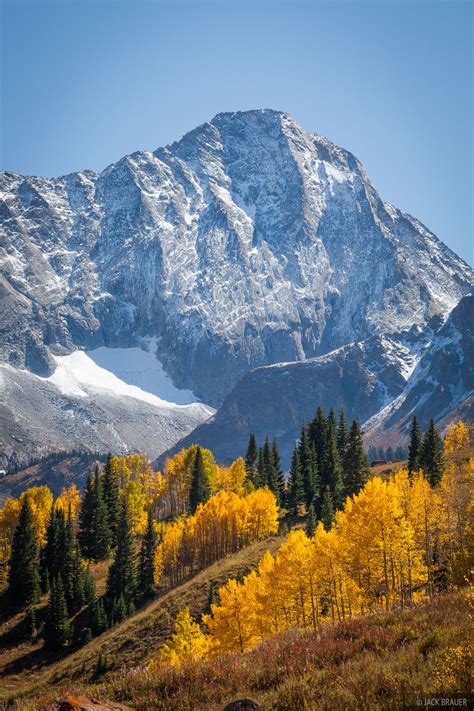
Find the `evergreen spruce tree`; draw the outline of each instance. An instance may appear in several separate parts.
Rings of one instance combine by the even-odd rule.
[[[112,615],[112,619],[114,624],[118,624],[124,620],[127,616],[128,612],[128,607],[125,601],[123,594],[120,594],[119,598],[114,602]]]
[[[443,442],[435,427],[434,420],[431,418],[429,426],[424,435],[421,447],[420,458],[420,465],[433,487],[439,483],[444,469]]]
[[[66,646],[70,640],[71,636],[71,627],[68,618],[66,600],[61,577],[58,577],[52,581],[49,601],[46,616],[46,622],[44,635],[47,646],[54,649],[60,649]]]
[[[298,447],[295,448],[293,452],[289,476],[289,483],[288,500],[289,508],[294,515],[299,515],[306,502],[306,496],[304,486],[303,477]]]
[[[316,458],[314,446],[310,441],[305,425],[303,425],[301,432],[298,449],[304,488],[306,505],[308,507],[315,503],[315,501],[319,494],[319,479],[317,469]]]
[[[344,500],[344,490],[345,486],[344,482],[343,469],[340,460],[337,444],[336,435],[334,429],[330,427],[328,434],[324,456],[324,469],[321,483],[323,490],[329,485],[335,507],[339,508]]]
[[[46,533],[46,542],[42,554],[42,566],[47,569],[49,581],[51,581],[59,575],[62,569],[67,551],[66,550],[67,545],[66,534],[66,524],[63,509],[52,507],[49,521]]]
[[[107,585],[107,596],[112,599],[118,599],[122,593],[127,602],[133,598],[136,592],[136,578],[135,545],[132,530],[127,499],[124,497],[117,535],[117,545],[113,562],[109,567]]]
[[[110,533],[110,542],[113,549],[117,543],[117,535],[120,507],[120,500],[119,485],[117,477],[113,467],[112,461],[113,457],[109,452],[104,469],[103,486],[103,495],[107,510],[107,517]]]
[[[154,577],[154,557],[157,544],[157,537],[151,513],[149,511],[147,526],[142,542],[141,546],[139,564],[140,588],[140,592],[145,598],[153,596],[155,590]]]
[[[95,636],[97,636],[101,634],[107,630],[109,626],[109,623],[102,599],[95,601],[92,605],[92,613],[91,618],[92,626],[92,630]]]
[[[264,462],[263,448],[260,447],[259,450],[257,466],[257,479],[255,484],[256,488],[262,487],[266,485],[265,465]]]
[[[327,435],[337,438],[337,421],[335,415],[334,410],[331,408],[328,414],[327,421]]]
[[[211,497],[211,488],[208,476],[204,466],[202,455],[201,448],[197,447],[194,461],[189,499],[191,513],[194,513],[199,503],[204,503]]]
[[[74,531],[71,509],[69,508],[67,520],[64,523],[63,531],[64,541],[62,545],[64,552],[62,562],[58,567],[63,583],[65,596],[67,603],[69,614],[80,608],[84,601],[84,587],[83,572],[80,555]]]
[[[267,435],[262,450],[263,454],[264,474],[264,484],[270,488],[273,482],[272,461],[272,457],[270,443]]]
[[[306,529],[306,534],[309,538],[313,538],[316,528],[316,520],[314,507],[312,502],[309,507],[305,531]]]
[[[314,446],[317,467],[322,483],[323,479],[324,459],[326,448],[327,433],[328,429],[327,422],[321,407],[318,407],[315,418],[309,425],[308,432],[310,440]]]
[[[30,638],[34,637],[37,631],[36,608],[32,605],[30,605],[27,611],[26,621],[27,625],[28,635]]]
[[[78,539],[82,554],[86,559],[94,559],[95,548],[94,533],[93,527],[94,523],[95,501],[94,484],[91,472],[89,470],[79,512],[79,526]]]
[[[418,426],[418,422],[416,416],[414,416],[412,422],[410,434],[410,440],[408,452],[408,471],[410,478],[414,472],[420,470],[421,441],[421,434]]]
[[[349,432],[347,420],[343,409],[341,408],[338,421],[336,437],[337,437],[337,444],[340,460],[343,461],[347,445]]]
[[[281,468],[281,459],[276,441],[275,439],[270,447],[267,439],[265,444],[268,445],[268,461],[266,464],[266,478],[268,486],[275,496],[278,504],[281,504],[284,487],[284,483],[283,474]],[[266,446],[264,446],[264,462],[266,455]]]
[[[367,481],[370,471],[367,456],[364,449],[361,429],[357,420],[353,420],[349,434],[348,442],[344,462],[344,472],[345,496],[351,496],[358,493]]]
[[[96,598],[96,589],[95,582],[90,571],[89,565],[84,572],[83,590],[84,598],[84,602],[87,604],[91,604],[95,602]]]
[[[257,471],[258,449],[254,433],[250,433],[249,440],[245,461],[245,466],[247,477],[257,488]]]
[[[94,537],[93,552],[93,559],[97,561],[105,560],[110,556],[111,536],[108,521],[108,516],[107,505],[104,497],[103,484],[98,465],[96,465],[94,481],[94,496],[93,519],[92,525]]]
[[[329,486],[327,486],[324,491],[322,503],[321,514],[321,520],[323,524],[326,531],[329,531],[333,523],[335,514],[332,496]]]
[[[8,594],[10,601],[14,607],[24,607],[36,603],[40,596],[39,547],[38,537],[33,518],[29,497],[26,494],[21,507],[18,522],[13,535],[12,545],[9,566],[9,577]]]

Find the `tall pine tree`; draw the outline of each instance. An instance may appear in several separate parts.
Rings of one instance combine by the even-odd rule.
[[[122,593],[127,602],[131,601],[135,595],[136,591],[136,564],[135,545],[130,518],[130,514],[127,499],[125,496],[123,500],[121,513],[117,535],[117,545],[113,562],[109,567],[107,583],[107,597],[114,599],[118,599]]]
[[[344,484],[343,469],[341,464],[337,445],[336,434],[333,427],[329,427],[328,431],[324,457],[324,469],[322,478],[322,488],[324,489],[329,486],[335,506],[340,507],[344,498]]]
[[[341,462],[342,462],[344,458],[347,445],[349,432],[348,425],[344,410],[341,408],[338,421],[336,436],[337,440],[337,444],[339,455]]]
[[[211,497],[211,488],[209,478],[204,466],[201,448],[197,446],[192,473],[192,478],[189,498],[190,502],[190,507],[191,513],[194,513],[199,503],[204,503]]]
[[[424,435],[421,447],[420,458],[421,467],[429,480],[432,486],[434,486],[439,483],[444,469],[443,442],[435,427],[434,420],[431,418],[429,426]]]
[[[344,472],[345,496],[351,496],[358,493],[367,481],[370,471],[367,456],[364,449],[361,430],[358,421],[354,419],[350,429],[344,462]]]
[[[9,567],[9,579],[8,594],[13,607],[23,607],[31,605],[37,602],[40,596],[39,547],[38,537],[33,517],[29,496],[25,495],[21,508],[18,521],[13,537]]]
[[[66,600],[63,587],[62,578],[59,576],[52,582],[46,616],[46,621],[44,635],[47,646],[54,649],[60,649],[66,646],[71,638],[71,626],[68,618]]]
[[[256,488],[263,487],[266,483],[265,465],[264,460],[263,448],[261,446],[259,449],[257,467],[257,472],[256,476],[257,478],[255,484]]]
[[[328,431],[327,422],[321,407],[318,407],[315,418],[309,425],[308,430],[309,437],[314,447],[317,467],[321,480],[321,484],[323,479],[324,459],[326,449],[327,431]]]
[[[79,526],[78,539],[82,554],[86,558],[91,560],[94,556],[95,544],[94,539],[93,524],[95,505],[94,483],[91,472],[89,469],[87,476],[86,484],[81,502],[79,514]]]
[[[306,501],[306,496],[298,447],[295,447],[293,452],[291,465],[289,474],[288,495],[288,507],[295,516],[300,515],[305,507]]]
[[[306,534],[309,538],[313,538],[316,528],[316,522],[315,511],[312,503],[309,508],[308,513],[305,529]]]
[[[92,556],[95,561],[105,560],[110,556],[111,536],[108,521],[108,516],[107,505],[104,497],[103,484],[98,465],[96,465],[94,481],[94,511],[93,515],[92,528],[94,539],[92,549],[93,554]]]
[[[113,548],[117,545],[117,534],[120,511],[120,504],[119,483],[113,465],[113,457],[109,452],[104,469],[103,486],[103,495],[107,510],[107,517],[110,534],[110,543]]]
[[[410,434],[410,440],[408,452],[408,471],[410,478],[414,472],[420,470],[421,441],[421,435],[416,416],[414,416],[412,422]]]
[[[157,542],[157,537],[151,513],[149,511],[148,516],[147,527],[142,541],[139,562],[140,592],[144,597],[151,597],[154,593],[155,589],[154,578],[154,559]]]
[[[332,526],[334,519],[335,512],[334,511],[334,507],[332,495],[329,486],[327,486],[324,491],[323,495],[321,511],[321,520],[323,524],[326,531],[329,531]]]
[[[255,434],[251,433],[249,437],[249,441],[246,455],[245,460],[245,465],[246,473],[248,480],[252,482],[257,487],[256,479],[257,471],[258,449],[256,441]]]
[[[303,426],[301,432],[298,448],[304,487],[306,506],[309,508],[315,501],[319,494],[319,480],[314,445],[311,443],[305,426]]]

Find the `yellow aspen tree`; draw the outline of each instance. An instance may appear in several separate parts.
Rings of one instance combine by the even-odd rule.
[[[80,503],[80,493],[76,485],[74,484],[67,488],[63,487],[58,497],[55,502],[55,508],[61,509],[63,511],[66,518],[71,513],[72,520],[75,524],[77,522]]]
[[[248,495],[247,500],[249,509],[247,526],[248,536],[248,543],[256,541],[277,533],[278,529],[278,518],[279,508],[274,494],[267,487],[257,489]]]
[[[164,666],[173,666],[177,667],[195,662],[206,657],[209,651],[210,641],[208,637],[204,634],[198,624],[194,622],[190,614],[189,608],[186,608],[179,612],[176,618],[174,633],[169,641],[163,645],[155,658],[150,665],[151,671]]]
[[[286,629],[285,618],[283,613],[284,599],[284,593],[280,579],[275,564],[275,560],[271,553],[267,550],[260,561],[258,567],[257,574],[256,597],[256,615],[260,625],[260,630],[262,637],[267,637]]]
[[[125,489],[125,495],[127,499],[132,530],[135,535],[143,535],[146,528],[147,520],[147,513],[145,510],[146,497],[141,482],[137,480],[130,479],[127,483]]]
[[[257,584],[255,571],[245,578],[242,584],[231,578],[223,587],[219,588],[219,605],[211,605],[211,615],[203,615],[203,622],[208,628],[211,642],[210,653],[215,654],[227,652],[245,652],[252,648],[260,639],[257,622],[255,617]]]
[[[474,492],[474,460],[467,458],[460,460],[448,460],[438,490],[440,502],[440,556],[443,567],[447,571],[450,582],[459,585],[466,584],[470,576],[470,572],[474,566],[474,530],[473,526]]]
[[[34,522],[38,535],[40,545],[44,545],[46,532],[50,516],[53,503],[53,495],[48,486],[38,486],[27,489],[19,496],[20,509],[25,496],[28,496],[30,503]]]
[[[471,445],[471,434],[469,426],[460,419],[458,422],[451,425],[446,435],[444,442],[445,453],[449,453],[460,450],[469,448]]]
[[[412,474],[410,506],[408,518],[414,530],[417,548],[422,551],[427,573],[427,589],[430,596],[434,594],[435,563],[437,546],[440,530],[441,503],[438,494],[430,485],[423,472],[419,471]]]
[[[156,587],[162,578],[164,566],[164,562],[163,543],[161,543],[156,546],[154,555],[153,564],[153,579],[155,587]]]
[[[6,500],[3,506],[0,510],[0,589],[7,583],[9,561],[11,553],[11,547],[14,531],[19,519],[20,505],[19,500],[9,496]]]

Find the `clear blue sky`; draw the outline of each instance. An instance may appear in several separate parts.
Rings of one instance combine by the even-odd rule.
[[[140,149],[152,150],[173,140],[222,111],[263,107],[285,110],[301,122],[306,129],[324,135],[358,155],[382,198],[419,218],[462,257],[472,263],[472,130],[473,28],[472,3],[453,0],[353,2],[305,0],[213,0],[131,1],[99,0],[22,1],[2,0],[2,83],[1,168],[51,177],[86,167],[99,170],[125,154]]]

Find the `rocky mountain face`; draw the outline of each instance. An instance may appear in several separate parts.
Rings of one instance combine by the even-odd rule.
[[[462,299],[439,330],[423,343],[430,330],[421,335],[417,327],[397,335],[378,335],[304,362],[283,363],[256,369],[246,375],[227,398],[215,415],[161,456],[157,462],[161,466],[167,456],[195,442],[212,450],[219,461],[228,462],[246,452],[249,432],[254,432],[261,444],[267,435],[276,437],[281,451],[283,464],[288,465],[303,422],[313,419],[317,404],[326,410],[344,408],[348,418],[358,418],[364,425],[366,444],[389,446],[406,443],[413,413],[417,415],[422,428],[426,428],[432,416],[443,429],[453,421],[453,416],[474,419],[474,295]]]
[[[127,156],[98,174],[86,170],[53,180],[7,173],[0,174],[0,360],[10,368],[4,381],[19,378],[50,377],[56,369],[56,358],[85,348],[140,346],[146,338],[156,344],[156,355],[176,386],[192,390],[200,400],[218,406],[247,372],[257,367],[288,361],[307,362],[309,373],[321,356],[353,344],[363,342],[378,353],[368,371],[385,372],[386,357],[402,332],[418,336],[403,342],[408,364],[474,283],[471,269],[416,219],[383,202],[354,155],[305,130],[287,114],[269,110],[221,114],[168,147]],[[373,397],[381,406],[384,387],[395,396],[402,385],[381,383]],[[15,407],[15,395],[2,404],[7,420]],[[356,348],[348,363],[357,370]],[[125,415],[113,414],[113,427]]]

